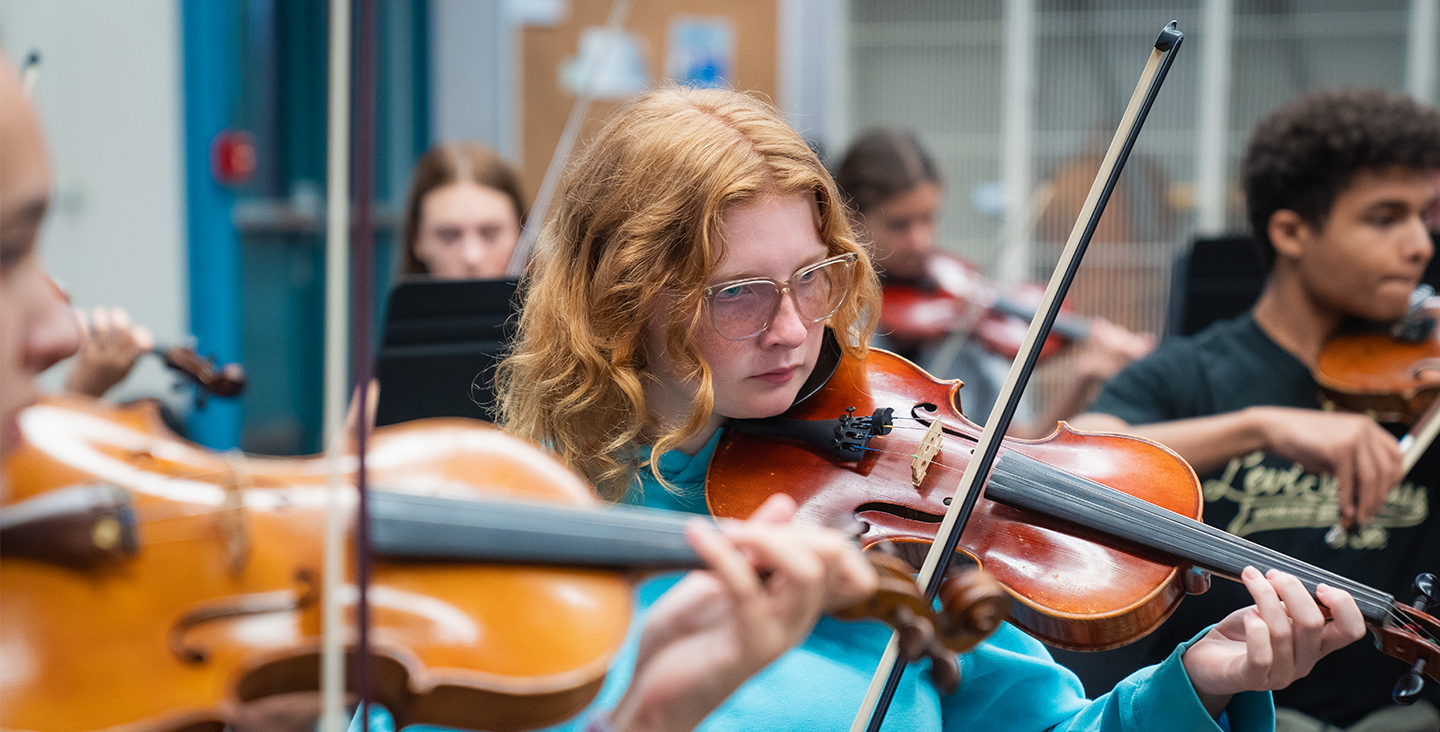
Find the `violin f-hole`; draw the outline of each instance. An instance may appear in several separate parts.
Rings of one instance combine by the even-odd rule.
[[[204,604],[186,613],[172,625],[167,635],[167,646],[172,654],[186,664],[203,664],[210,656],[206,649],[185,643],[185,636],[188,631],[206,623],[249,616],[282,612],[295,612],[315,604],[318,598],[315,580],[309,570],[301,569],[296,572],[295,579],[298,586],[297,590],[285,590],[236,596]]]

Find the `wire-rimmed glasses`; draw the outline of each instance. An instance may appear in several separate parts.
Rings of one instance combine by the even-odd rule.
[[[840,309],[850,288],[850,270],[859,257],[853,252],[825,259],[799,269],[783,284],[769,278],[747,278],[715,284],[706,288],[704,294],[714,328],[722,336],[731,340],[742,340],[757,336],[769,328],[778,311],[784,294],[790,292],[799,316],[811,322],[823,321]]]

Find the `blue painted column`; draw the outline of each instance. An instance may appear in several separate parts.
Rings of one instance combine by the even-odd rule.
[[[209,146],[217,133],[230,126],[239,72],[234,3],[227,0],[185,0],[182,7],[185,129],[185,163],[189,249],[190,328],[197,341],[197,352],[223,362],[244,362],[241,351],[240,306],[241,259],[239,237],[230,217],[235,195],[212,177]],[[193,440],[217,450],[239,446],[242,405],[238,399],[210,398],[207,404],[191,413],[189,424]]]

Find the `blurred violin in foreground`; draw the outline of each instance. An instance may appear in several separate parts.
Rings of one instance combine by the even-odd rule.
[[[356,586],[325,588],[320,583],[328,480],[326,460],[257,458],[209,451],[166,432],[151,406],[108,407],[87,401],[52,399],[27,409],[19,419],[26,443],[6,460],[0,477],[9,492],[0,508],[0,657],[5,661],[5,683],[0,686],[0,729],[66,732],[122,727],[167,732],[219,732],[249,701],[318,689],[322,594],[333,591],[345,609],[347,645],[353,646]],[[586,483],[539,450],[474,420],[436,419],[380,428],[367,450],[374,566],[369,587],[372,699],[392,710],[398,726],[419,723],[504,731],[548,725],[576,714],[593,698],[630,625],[633,577],[639,571],[700,566],[682,531],[693,516],[638,509],[602,510]],[[1003,620],[1009,598],[983,573],[961,574],[942,593],[944,612],[933,612],[898,559],[874,554],[881,590],[840,617],[875,617],[900,627],[907,656],[933,658],[937,686],[958,681],[955,654],[978,643]],[[353,458],[344,459],[345,499],[353,508]]]

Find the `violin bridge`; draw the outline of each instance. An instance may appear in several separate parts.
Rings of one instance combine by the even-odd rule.
[[[245,491],[255,488],[244,463],[243,454],[232,451],[225,454],[230,470],[224,485],[225,493],[224,502],[218,518],[225,543],[230,573],[237,575],[243,571],[249,552],[249,523],[244,502]]]
[[[911,472],[913,487],[920,487],[935,456],[939,453],[942,442],[942,425],[940,419],[933,419],[930,424],[925,435],[922,439],[916,453],[912,458]]]

